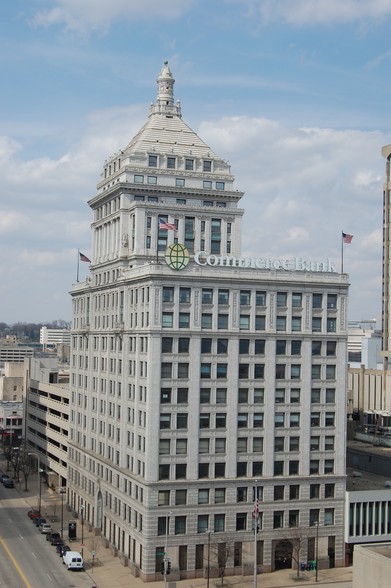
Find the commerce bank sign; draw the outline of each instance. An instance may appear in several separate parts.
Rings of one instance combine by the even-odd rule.
[[[219,256],[201,251],[194,255],[194,260],[196,264],[201,266],[222,267],[275,270],[295,271],[335,273],[337,272],[335,265],[329,258],[321,261],[314,261],[306,259],[302,257],[296,257],[289,259],[263,258],[238,257],[230,256]]]

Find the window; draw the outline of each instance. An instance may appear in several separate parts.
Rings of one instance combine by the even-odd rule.
[[[161,404],[166,403],[170,403],[171,401],[171,392],[172,392],[171,388],[163,388],[161,389],[160,400]]]
[[[265,340],[263,339],[255,339],[254,344],[254,354],[257,355],[264,355],[265,353]]]
[[[334,472],[334,460],[332,459],[326,459],[324,463],[324,474],[333,474]]]
[[[325,436],[324,447],[325,451],[334,451],[335,445],[334,440],[335,442],[335,440],[334,436]]]
[[[274,418],[275,426],[276,428],[280,427],[284,427],[285,413],[280,412],[276,412]]]
[[[210,388],[204,388],[200,389],[200,404],[209,404],[210,402]]]
[[[331,483],[329,484],[325,484],[324,490],[325,496],[325,498],[334,498],[335,492],[335,484]]]
[[[184,187],[185,185],[185,179],[183,178],[177,178],[176,177],[175,182],[176,187]]]
[[[284,474],[284,461],[275,461],[274,464],[274,476],[279,476]]]
[[[298,308],[302,307],[302,294],[300,293],[292,293],[292,307],[294,308]]]
[[[312,322],[312,331],[315,332],[321,332],[322,328],[322,321],[321,317],[313,317]]]
[[[263,437],[254,437],[253,440],[253,453],[262,452],[263,452]]]
[[[223,305],[227,305],[229,302],[229,290],[218,289],[218,304]]]
[[[187,490],[181,490],[176,490],[175,497],[175,505],[186,505],[187,503]]]
[[[278,486],[274,486],[274,500],[284,500],[284,492],[285,486],[283,485],[276,485]]]
[[[273,516],[273,528],[275,529],[279,528],[283,528],[284,524],[284,512],[282,511],[274,511]]]
[[[226,466],[225,462],[223,463],[215,463],[215,468],[214,474],[215,478],[220,478],[225,477],[225,466]]]
[[[228,314],[223,314],[219,313],[218,316],[218,329],[228,329]]]
[[[171,426],[171,415],[169,414],[161,414],[160,417],[160,429],[169,429]]]
[[[285,403],[285,388],[277,388],[275,392],[275,403]]]
[[[200,374],[201,379],[210,379],[211,377],[211,364],[209,363],[201,363],[201,367]]]
[[[208,532],[209,526],[209,515],[198,515],[197,524],[197,532],[200,533],[204,533]]]
[[[246,413],[239,413],[238,416],[238,420],[237,424],[238,428],[247,428],[248,426],[248,414]]]
[[[148,158],[148,165],[151,167],[157,167],[157,156],[155,155],[149,155]]]
[[[240,339],[239,342],[239,354],[249,355],[249,339]]]
[[[225,530],[225,514],[216,514],[214,517],[214,532],[224,532]]]
[[[204,160],[203,163],[203,171],[206,172],[211,172],[212,170],[212,161],[210,160]]]
[[[202,313],[201,318],[201,327],[204,329],[211,329],[212,327],[212,314],[210,314]]]
[[[216,488],[215,491],[215,498],[214,503],[217,504],[225,503],[226,501],[226,497],[225,499],[226,493],[225,488]]]
[[[287,305],[287,293],[285,292],[277,292],[277,307],[286,307]]]
[[[201,341],[201,353],[211,353],[212,339],[210,338],[202,338]]]
[[[158,528],[157,532],[158,536],[165,535],[166,535],[167,531],[167,526],[166,528],[167,522],[167,517],[158,517]]]
[[[253,427],[256,428],[263,428],[263,423],[264,417],[263,413],[254,413],[253,418]]]
[[[276,355],[286,355],[286,340],[276,340]]]
[[[227,389],[225,388],[217,388],[216,391],[216,404],[226,404],[227,400]]]
[[[326,379],[329,380],[335,380],[336,378],[336,366],[334,365],[326,365]]]
[[[285,379],[285,373],[286,365],[284,364],[276,364],[276,379]]]
[[[310,484],[310,499],[319,499],[320,495],[320,484]]]
[[[192,171],[194,168],[194,159],[186,158],[185,161],[185,170],[190,171]]]
[[[226,413],[217,413],[216,416],[216,428],[226,428]]]
[[[237,502],[247,502],[247,488],[245,487],[238,487],[237,490]]]
[[[321,355],[322,343],[321,341],[312,341],[312,356],[319,356]]]
[[[170,440],[168,439],[161,439],[159,442],[159,454],[162,455],[169,455],[170,453]]]
[[[326,355],[335,357],[336,355],[336,341],[327,341],[326,346]]]
[[[319,427],[320,425],[320,413],[318,412],[311,412],[310,423],[311,421],[311,427]]]
[[[264,331],[266,327],[266,323],[265,316],[256,316],[255,319],[255,330],[260,331]]]
[[[217,181],[216,184],[216,190],[224,190],[225,188],[225,182]]]
[[[298,364],[292,364],[291,367],[291,379],[300,379],[301,375],[301,366]]]
[[[178,388],[177,391],[177,403],[180,404],[187,404],[188,402],[188,388]]]
[[[173,339],[172,337],[162,337],[161,344],[161,349],[162,353],[172,353]]]
[[[333,333],[336,332],[336,319],[334,318],[329,318],[328,316],[327,321],[327,331],[328,333],[333,332]]]
[[[198,492],[198,504],[209,504],[209,489],[199,489]]]
[[[247,438],[242,438],[242,437],[237,439],[237,453],[247,453]]]
[[[264,291],[256,291],[256,306],[266,306],[266,292]]]
[[[319,525],[319,509],[310,509],[309,518],[309,526],[312,526]]]
[[[275,437],[274,440],[274,451],[277,452],[282,452],[284,451],[284,447],[285,437]]]
[[[310,475],[315,475],[319,474],[319,460],[318,460],[312,459],[314,460],[310,460],[310,466],[309,471],[310,469]]]
[[[163,465],[159,465],[159,480],[168,480],[170,476],[170,468],[169,464],[165,464]]]
[[[311,376],[313,380],[317,380],[321,379],[321,365],[312,365],[311,370]]]
[[[179,293],[179,302],[182,303],[190,303],[190,296],[191,292],[190,288],[180,288]]]
[[[168,490],[160,490],[158,493],[158,505],[161,506],[168,506],[170,503],[170,491]]]
[[[320,388],[312,388],[311,391],[311,403],[320,403]]]
[[[174,288],[170,287],[163,287],[162,300],[164,302],[173,302],[174,300]]]
[[[301,317],[292,317],[291,322],[291,328],[293,332],[300,332],[301,330]]]
[[[264,389],[262,388],[254,388],[254,398],[253,403],[256,404],[263,404],[264,402]]]
[[[290,528],[299,526],[299,511],[297,510],[290,510],[289,512],[288,519],[288,523]]]
[[[181,534],[186,534],[186,516],[176,516],[175,519],[175,533],[176,535]]]
[[[208,414],[201,414],[200,417],[200,427],[201,429],[210,428],[210,415]]]
[[[161,365],[161,378],[171,378],[172,376],[172,363],[164,362]]]
[[[289,499],[292,500],[298,500],[299,498],[300,486],[295,484],[293,484],[289,486]]]
[[[134,183],[138,184],[142,184],[144,181],[144,176],[142,175],[135,174],[134,177]]]
[[[334,525],[334,509],[332,508],[326,508],[324,511],[324,525]]]
[[[180,337],[178,340],[178,353],[189,353],[189,350],[190,338],[185,337],[187,338]]]
[[[310,439],[310,450],[313,451],[319,451],[320,447],[320,437],[318,436],[311,436]]]
[[[286,317],[284,316],[277,316],[276,321],[276,330],[279,331],[286,331]]]
[[[303,343],[299,340],[292,340],[291,343],[291,355],[301,355],[301,343]]]
[[[209,463],[200,463],[198,466],[198,478],[201,479],[209,478]]]
[[[237,513],[236,516],[236,531],[246,530],[247,526],[247,514],[245,513]]]
[[[206,189],[212,189],[212,181],[204,180],[203,183],[203,188]],[[207,205],[206,203],[204,201],[204,205]],[[214,205],[211,203],[211,204],[208,205]]]
[[[246,388],[240,388],[238,391],[238,403],[241,404],[247,404],[248,402],[248,389]]]
[[[241,330],[248,330],[250,327],[250,319],[249,315],[240,315],[239,325]]]
[[[210,442],[208,438],[203,438],[199,440],[199,452],[200,454],[209,453],[209,448]]]
[[[219,363],[216,367],[216,375],[217,379],[226,379],[227,377],[227,364]]]
[[[328,294],[327,297],[327,308],[330,309],[335,310],[337,307],[337,295],[335,294]]]
[[[187,455],[187,439],[177,439],[176,442],[176,455]]]
[[[175,169],[176,165],[176,158],[174,157],[167,157],[167,169]]]
[[[314,293],[312,299],[312,307],[313,309],[317,309],[322,308],[322,294]]]
[[[156,185],[157,183],[157,176],[148,176],[148,184],[152,185]]]
[[[326,412],[325,415],[325,426],[328,427],[334,427],[335,425],[335,413],[333,412]]]
[[[300,426],[300,413],[290,413],[290,427],[292,428],[296,428]]]
[[[300,449],[300,437],[296,436],[293,436],[289,437],[289,451],[292,452],[298,452]]]
[[[163,312],[162,315],[162,327],[165,328],[172,328],[173,326],[173,313],[171,312]]]
[[[243,305],[250,305],[251,293],[251,291],[247,290],[241,290],[240,293],[240,304]]]
[[[189,364],[187,363],[178,363],[178,379],[187,379],[189,376]]]
[[[300,389],[298,388],[292,388],[290,394],[290,401],[292,404],[295,403],[300,403]]]
[[[239,379],[248,379],[249,375],[249,364],[239,364],[238,369],[238,375]]]
[[[212,304],[213,302],[213,290],[211,289],[204,289],[206,288],[202,289],[202,303],[205,304]]]
[[[187,429],[188,423],[188,417],[187,413],[178,413],[176,417],[177,423],[176,428],[179,429]]]
[[[179,328],[189,328],[190,326],[190,314],[188,313],[179,312]]]
[[[254,364],[254,379],[264,379],[264,364]]]
[[[221,453],[226,453],[226,439],[224,438],[216,438],[215,441],[215,452],[216,454]]]

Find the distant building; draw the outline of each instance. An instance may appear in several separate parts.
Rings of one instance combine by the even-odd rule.
[[[34,349],[31,347],[15,345],[16,344],[10,344],[8,345],[0,345],[0,365],[7,362],[12,363],[22,362],[23,364],[25,358],[34,356]]]
[[[19,445],[21,442],[23,435],[23,402],[4,401],[0,401],[0,434],[4,444]]]
[[[19,362],[15,363],[5,362],[4,371],[0,375],[0,400],[7,401],[16,401],[20,402],[23,401],[24,393],[24,363]]]
[[[43,325],[40,330],[40,343],[44,349],[47,347],[55,347],[59,345],[70,345],[70,329],[50,329]]]

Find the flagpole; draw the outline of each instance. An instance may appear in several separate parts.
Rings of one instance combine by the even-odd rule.
[[[254,490],[255,496],[254,506],[253,510],[254,510],[253,516],[254,520],[254,562],[253,583],[253,588],[257,588],[257,548],[257,538],[259,510],[258,493],[258,480],[255,480],[255,486]]]
[[[79,271],[80,255],[80,251],[78,248],[77,257],[77,282],[79,282]]]
[[[343,273],[344,261],[344,246],[343,231],[341,231],[341,273]]]
[[[159,227],[160,221],[158,216],[157,221],[157,225],[156,242],[156,261],[157,265],[159,261],[158,255],[158,251],[159,233]]]

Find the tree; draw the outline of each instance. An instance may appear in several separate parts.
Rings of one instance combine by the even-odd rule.
[[[211,545],[211,550],[212,558],[217,562],[219,571],[219,576],[221,579],[221,585],[225,584],[224,583],[224,579],[227,566],[228,562],[231,558],[233,554],[233,545],[229,541],[229,535],[224,535],[221,542],[217,543]]]
[[[28,447],[24,443],[19,450],[20,456],[19,471],[21,471],[23,476],[25,485],[24,490],[26,493],[28,490],[28,479],[31,472],[31,457],[29,453]]]
[[[284,536],[284,540],[280,542],[279,546],[281,555],[283,555],[285,550],[287,558],[292,558],[296,565],[297,577],[298,579],[300,575],[300,564],[302,557],[302,553],[304,548],[307,543],[308,539],[308,532],[307,528],[291,526],[289,530]]]

